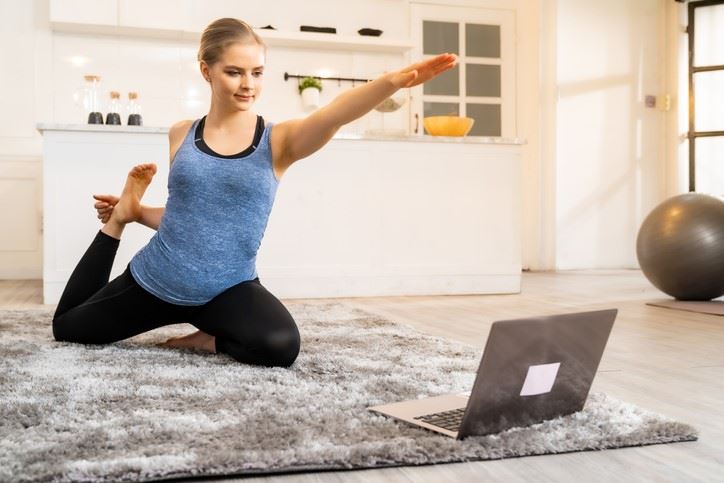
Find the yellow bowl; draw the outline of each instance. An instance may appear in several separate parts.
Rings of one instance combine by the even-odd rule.
[[[465,136],[471,129],[474,123],[474,118],[455,116],[431,116],[429,117],[424,117],[423,120],[424,127],[428,134],[435,136]]]

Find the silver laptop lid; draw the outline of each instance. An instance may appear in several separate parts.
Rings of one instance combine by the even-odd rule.
[[[461,439],[467,436],[494,433],[516,426],[525,426],[581,410],[584,405],[615,319],[618,309],[603,310],[498,321],[492,324],[475,381],[457,437]]]

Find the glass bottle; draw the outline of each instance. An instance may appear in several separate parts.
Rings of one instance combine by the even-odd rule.
[[[129,101],[127,109],[128,109],[128,116],[127,125],[131,125],[142,126],[141,106],[137,100],[138,98],[138,92],[129,92],[128,95]]]
[[[100,110],[100,100],[99,96],[100,88],[100,76],[96,75],[85,75],[84,78],[85,82],[83,103],[85,108],[88,113],[88,124],[103,124],[103,116]]]
[[[110,125],[121,125],[121,121],[120,112],[121,111],[120,94],[118,91],[111,91],[110,94],[111,100],[108,106],[108,111],[105,124]]]

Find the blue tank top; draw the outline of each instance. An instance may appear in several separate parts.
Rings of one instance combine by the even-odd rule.
[[[130,271],[139,285],[162,300],[179,305],[202,305],[232,286],[257,277],[256,258],[274,201],[278,185],[273,169],[270,140],[272,122],[267,122],[258,144],[250,155],[236,158],[213,156],[199,148],[194,141],[198,118],[192,125],[176,154],[169,173],[167,205],[158,229],[146,245],[137,252],[130,261]]]

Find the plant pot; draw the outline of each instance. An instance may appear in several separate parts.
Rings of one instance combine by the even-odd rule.
[[[301,93],[303,106],[307,110],[311,110],[315,109],[319,107],[319,102],[320,93],[319,89],[313,87],[309,87],[304,89]]]

